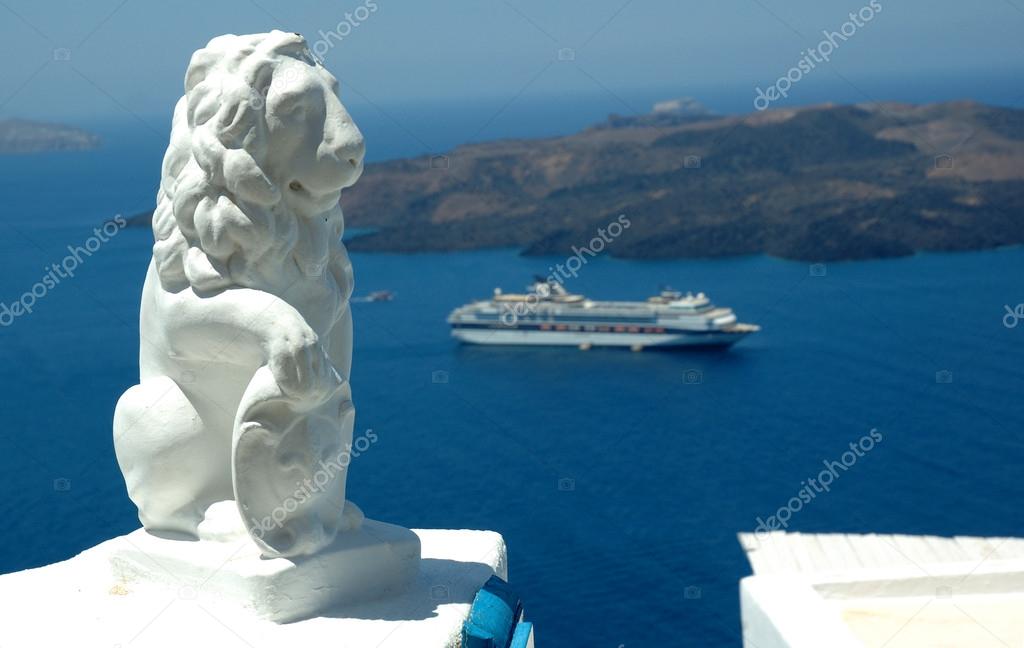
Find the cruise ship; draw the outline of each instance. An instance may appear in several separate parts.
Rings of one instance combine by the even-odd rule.
[[[466,343],[496,345],[565,345],[588,349],[592,347],[629,347],[636,352],[649,347],[728,346],[761,329],[758,325],[739,323],[732,309],[714,306],[704,293],[686,294],[667,289],[643,302],[627,301],[596,301],[581,295],[568,293],[561,285],[539,278],[522,294],[507,294],[496,288],[491,299],[478,301],[456,308],[447,318],[454,338]]]

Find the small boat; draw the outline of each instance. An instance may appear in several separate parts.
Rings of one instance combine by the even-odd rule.
[[[363,297],[355,297],[350,300],[354,302],[388,302],[393,301],[394,295],[391,291],[383,290],[374,291]]]
[[[452,311],[447,318],[453,337],[465,343],[489,345],[554,345],[577,346],[583,349],[600,346],[629,348],[638,351],[648,347],[729,346],[761,328],[757,325],[740,323],[731,309],[713,305],[704,293],[686,294],[667,288],[645,301],[599,301],[567,292],[562,285],[539,278],[521,294],[508,294],[496,288],[492,297],[461,306]]]

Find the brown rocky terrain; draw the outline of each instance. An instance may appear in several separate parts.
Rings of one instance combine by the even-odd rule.
[[[907,255],[916,251],[979,249],[1024,242],[1024,112],[966,101],[920,106],[890,103],[775,110],[738,117],[691,116],[684,119],[617,118],[574,135],[540,140],[508,140],[462,146],[442,157],[406,159],[368,165],[360,182],[341,196],[348,226],[375,230],[350,241],[350,249],[369,251],[440,251],[516,245],[527,254],[562,254],[593,239],[598,229],[625,213],[633,225],[607,248],[619,257],[704,257],[758,253],[803,260],[835,260]]]

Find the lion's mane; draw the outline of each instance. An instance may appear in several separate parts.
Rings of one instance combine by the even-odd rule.
[[[334,209],[317,218],[303,219],[291,213],[282,200],[282,192],[265,170],[268,145],[266,99],[273,79],[288,58],[319,66],[302,36],[277,31],[265,35],[217,37],[193,55],[186,74],[185,93],[175,107],[169,146],[165,154],[153,223],[155,240],[153,256],[162,287],[172,293],[189,287],[202,292],[211,292],[234,286],[265,288],[266,277],[280,270],[292,258],[300,271],[323,270],[340,247],[341,209]]]

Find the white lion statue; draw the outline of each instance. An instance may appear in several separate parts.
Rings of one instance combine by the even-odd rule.
[[[156,242],[143,289],[141,309],[140,383],[121,396],[114,415],[114,448],[131,497],[147,530],[170,537],[194,538],[210,504],[234,499],[247,529],[267,556],[309,555],[330,544],[338,530],[360,526],[363,514],[345,499],[346,466],[355,417],[348,383],[353,332],[348,304],[354,280],[342,239],[343,221],[338,195],[358,179],[363,169],[364,139],[337,96],[338,81],[313,58],[302,36],[276,31],[268,34],[217,37],[192,57],[185,79],[185,93],[176,106],[153,221]]]

